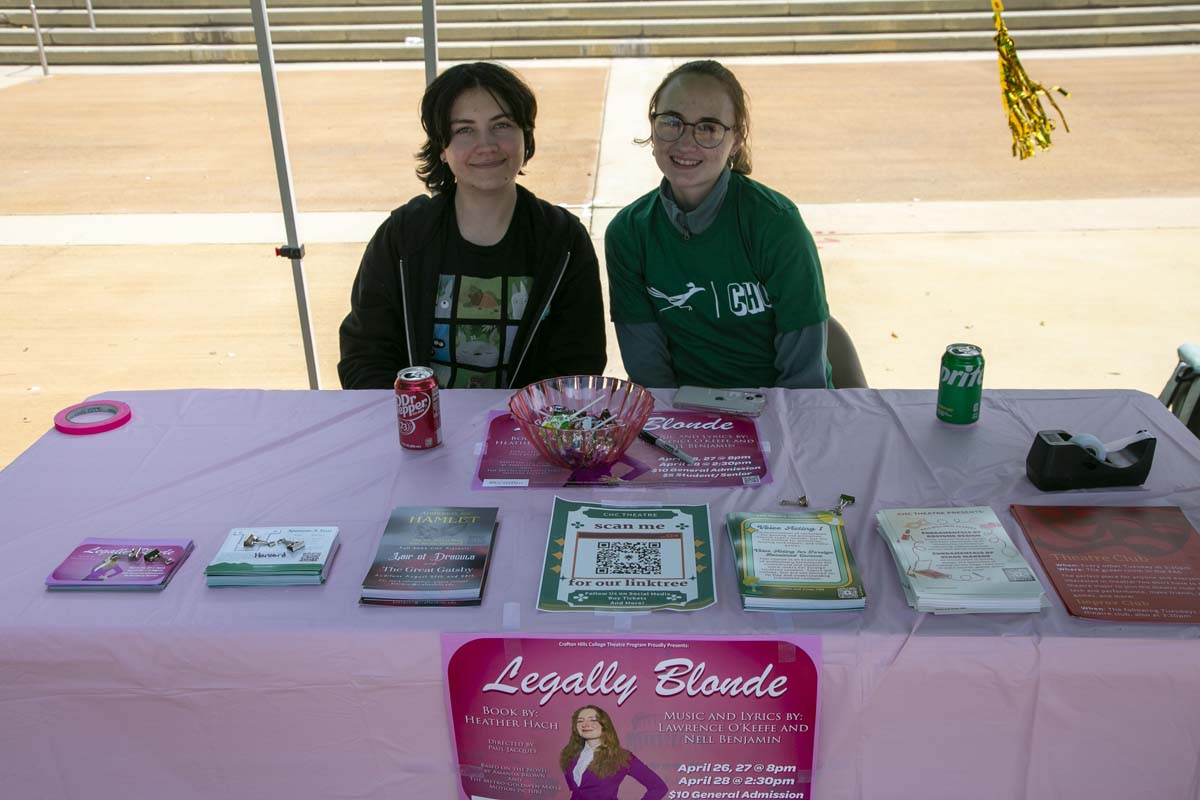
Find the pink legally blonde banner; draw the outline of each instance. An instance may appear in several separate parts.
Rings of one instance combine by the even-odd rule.
[[[655,410],[643,428],[693,457],[695,463],[689,464],[640,439],[636,439],[622,457],[613,464],[591,469],[573,471],[555,465],[542,458],[507,412],[492,412],[489,416],[486,434],[473,483],[475,489],[621,485],[655,487],[719,487],[760,485],[770,480],[755,421],[751,418],[724,416],[703,412],[671,410]]]
[[[810,799],[816,728],[821,651],[818,637],[783,635],[767,639],[730,637],[487,636],[444,633],[442,640],[448,711],[456,743],[463,797],[472,800],[539,800],[581,798],[600,800],[728,798]]]

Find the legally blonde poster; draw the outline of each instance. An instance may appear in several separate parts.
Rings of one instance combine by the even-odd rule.
[[[442,645],[448,710],[459,762],[461,797],[473,800],[641,800],[719,798],[798,800],[810,798],[821,658],[819,638],[783,635],[769,638],[709,637],[502,636],[443,634]]]

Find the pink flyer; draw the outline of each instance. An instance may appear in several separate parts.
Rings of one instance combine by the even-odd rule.
[[[468,800],[543,800],[587,797],[599,800],[659,800],[663,798],[768,798],[794,800],[810,798],[816,736],[821,649],[818,637],[785,635],[768,638],[717,637],[513,636],[442,634],[442,648],[448,710],[459,762],[461,798]]]
[[[640,439],[635,439],[621,459],[613,464],[592,469],[572,471],[553,464],[542,458],[507,412],[494,412],[490,415],[474,481],[474,489],[528,488],[574,486],[704,487],[757,486],[771,481],[755,422],[752,418],[720,415],[704,412],[656,409],[642,428],[685,452],[695,460],[691,465]]]

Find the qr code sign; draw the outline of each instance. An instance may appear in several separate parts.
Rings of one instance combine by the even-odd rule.
[[[661,542],[655,541],[638,542],[634,541],[599,541],[597,545],[595,574],[600,575],[658,575],[662,573],[662,557]]]

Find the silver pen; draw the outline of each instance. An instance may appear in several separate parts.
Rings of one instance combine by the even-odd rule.
[[[641,439],[690,465],[695,464],[695,458],[681,450],[677,447],[669,442],[645,430],[641,430],[638,435]]]

